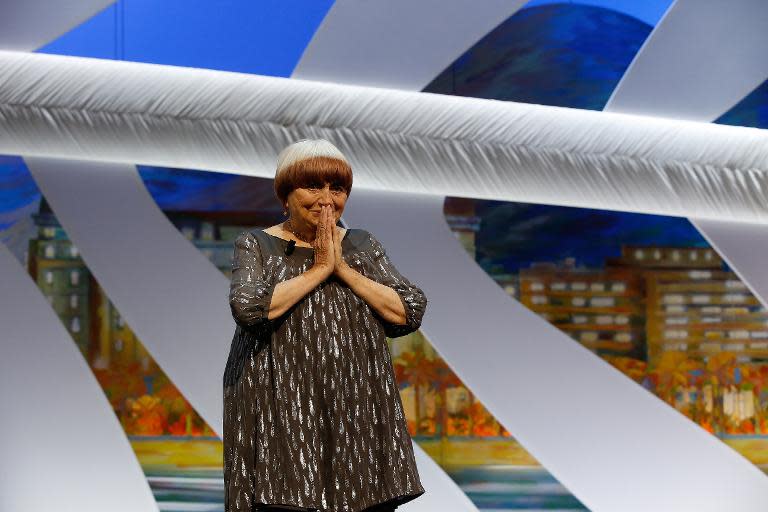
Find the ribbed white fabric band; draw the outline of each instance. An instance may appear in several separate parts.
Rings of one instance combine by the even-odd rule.
[[[304,136],[328,138],[347,155],[355,170],[356,185],[369,188],[588,207],[763,223],[768,221],[765,172],[768,168],[768,133],[763,130],[382,89],[358,87],[186,68],[0,51],[0,153],[19,154],[215,170],[271,177],[277,150]]]

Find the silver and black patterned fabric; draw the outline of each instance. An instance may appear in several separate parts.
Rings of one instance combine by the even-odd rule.
[[[404,305],[407,319],[401,326],[385,321],[346,285],[332,275],[280,317],[270,320],[266,316],[276,284],[299,275],[313,266],[314,249],[297,245],[291,254],[286,254],[287,241],[258,229],[243,233],[236,238],[229,301],[237,325],[224,375],[224,449],[225,511],[250,512],[264,505],[279,505],[291,510],[316,510],[340,512],[358,512],[377,506],[393,507],[416,498],[426,492],[420,482],[386,337],[399,337],[419,329],[428,301],[422,290],[398,272],[380,242],[365,229],[348,229],[342,241],[344,259],[358,272],[397,291]]]

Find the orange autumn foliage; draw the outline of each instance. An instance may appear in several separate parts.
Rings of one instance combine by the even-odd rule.
[[[647,369],[647,362],[624,356],[604,356],[604,359],[617,369],[630,378],[638,383],[642,381],[645,377]]]
[[[136,399],[127,399],[128,411],[128,415],[125,426],[127,433],[134,435],[145,435],[152,436],[163,435],[167,428],[167,412],[163,406],[159,398],[149,395],[144,395]]]

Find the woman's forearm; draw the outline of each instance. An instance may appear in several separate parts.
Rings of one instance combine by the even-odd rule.
[[[387,286],[377,282],[361,274],[345,263],[337,273],[338,277],[348,286],[386,321],[395,324],[405,324],[407,320],[404,306],[400,297],[395,290]]]
[[[293,278],[278,283],[274,288],[267,318],[271,320],[280,316],[320,284],[325,279],[325,275],[320,269],[313,267]]]
[[[391,288],[370,279],[345,264],[337,274],[340,279],[348,286],[385,320],[394,324],[406,324],[406,314],[402,301],[396,291]],[[273,292],[267,318],[271,320],[282,315],[295,304],[325,280],[327,276],[319,269],[314,267],[295,277],[277,284]]]

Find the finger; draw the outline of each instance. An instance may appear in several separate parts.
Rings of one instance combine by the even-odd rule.
[[[328,218],[329,214],[328,207],[324,205],[323,209],[324,213],[323,224],[323,236],[322,240],[323,244],[323,247],[327,249],[329,245],[330,234],[328,224]]]
[[[325,211],[323,207],[321,207],[318,224],[318,230],[317,235],[319,239],[321,242],[325,234],[325,221],[324,223],[325,215]]]
[[[318,223],[316,229],[317,233],[319,233],[320,232],[322,228],[322,224],[323,212],[322,207],[319,214]]]
[[[316,232],[316,236],[317,248],[322,247],[322,243],[324,239],[325,231],[325,226],[322,220],[323,220],[324,211],[321,207],[320,218],[317,228]]]

